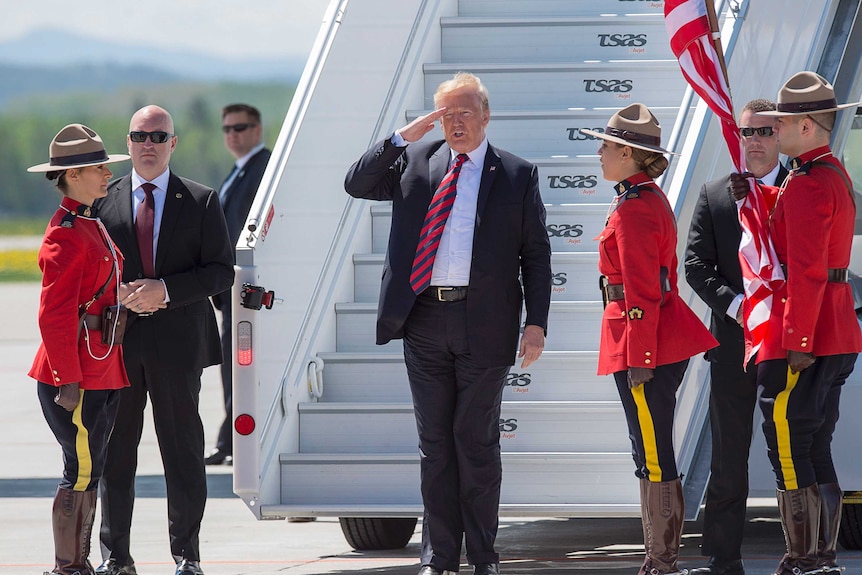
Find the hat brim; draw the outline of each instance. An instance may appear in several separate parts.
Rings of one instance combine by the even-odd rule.
[[[648,151],[678,156],[681,154],[667,150],[658,146],[653,146],[646,144],[632,142],[616,136],[608,135],[604,133],[582,128],[579,131],[584,134],[623,145],[641,149]]]
[[[791,112],[770,111],[756,112],[756,116],[780,117],[783,116],[800,116],[833,112],[853,107],[859,106],[862,102],[855,102],[853,103],[841,104],[831,108],[811,111]]]
[[[36,173],[41,173],[55,171],[62,171],[74,168],[79,168],[119,162],[122,161],[129,160],[130,156],[126,154],[110,154],[106,160],[103,160],[91,162],[86,162],[78,164],[59,166],[50,162],[37,165],[27,168],[27,172]]]

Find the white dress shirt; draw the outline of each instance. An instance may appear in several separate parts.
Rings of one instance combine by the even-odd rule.
[[[149,182],[157,186],[153,191],[154,205],[153,255],[157,255],[158,240],[160,232],[160,223],[164,209],[165,201],[169,179],[170,172],[168,168],[161,174]],[[136,219],[138,207],[145,199],[145,193],[140,186],[148,180],[143,179],[133,168],[131,175],[132,199],[132,209],[133,221]],[[162,281],[165,291],[166,297],[164,303],[168,303],[170,300],[166,284]]]

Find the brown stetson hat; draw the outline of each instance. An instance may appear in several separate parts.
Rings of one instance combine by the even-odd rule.
[[[112,163],[130,159],[130,155],[122,154],[107,154],[101,138],[95,131],[82,124],[69,124],[59,131],[51,142],[49,149],[50,162],[33,166],[27,169],[28,172],[49,172]]]
[[[609,120],[604,133],[586,129],[580,129],[581,133],[620,144],[663,154],[680,155],[661,147],[661,127],[657,119],[646,106],[640,103],[634,103],[616,112]]]
[[[757,115],[770,116],[805,115],[838,111],[842,109],[858,106],[858,102],[837,105],[833,87],[830,83],[817,73],[809,71],[803,71],[797,73],[784,83],[778,94],[776,107],[775,111],[758,112]]]

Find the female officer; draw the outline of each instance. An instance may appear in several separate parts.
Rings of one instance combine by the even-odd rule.
[[[680,573],[677,560],[684,515],[683,494],[673,446],[673,418],[677,392],[691,357],[718,345],[700,320],[679,297],[677,287],[676,224],[673,212],[664,194],[654,181],[668,167],[667,150],[661,149],[661,128],[655,116],[642,104],[632,104],[612,116],[604,133],[581,130],[604,141],[598,151],[604,179],[616,182],[617,195],[610,207],[606,225],[599,238],[599,267],[605,309],[602,322],[598,375],[613,374],[625,410],[636,470],[641,486],[641,504],[646,556],[639,574],[664,575]]]
[[[103,344],[101,326],[103,309],[119,302],[122,258],[91,206],[95,199],[106,195],[108,181],[112,175],[106,164],[130,159],[128,155],[108,155],[98,134],[83,124],[71,124],[62,129],[50,143],[50,162],[28,168],[29,172],[44,172],[64,196],[46,230],[38,258],[43,277],[38,321],[43,339],[28,375],[38,381],[38,395],[45,419],[62,448],[64,471],[54,499],[52,517],[55,552],[54,575],[92,575],[93,570],[88,559],[98,486],[104,464],[107,441],[113,426],[119,399],[119,389],[129,385],[123,363],[121,347],[111,337]]]

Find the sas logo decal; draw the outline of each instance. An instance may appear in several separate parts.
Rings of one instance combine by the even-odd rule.
[[[500,418],[499,421],[499,430],[501,435],[501,439],[511,439],[515,437],[515,432],[518,427],[518,420],[515,418],[506,419]]]
[[[531,381],[531,374],[529,373],[520,374],[516,373],[509,373],[507,377],[506,386],[512,388],[512,393],[529,393]]]
[[[612,93],[625,93],[630,92],[633,88],[633,81],[631,80],[603,79],[585,79],[583,81],[585,85],[585,91],[589,93],[609,92]]]
[[[546,230],[549,238],[553,238],[557,237],[565,239],[566,243],[573,244],[580,244],[582,240],[580,238],[583,234],[583,224],[546,224]]]
[[[565,272],[560,272],[552,275],[552,293],[562,294],[566,293],[567,273]]]
[[[598,182],[596,175],[553,175],[548,177],[549,185],[550,189],[591,189],[596,187]]]
[[[584,134],[579,131],[582,128],[567,128],[568,138],[571,141],[599,140],[600,138],[587,134]],[[595,132],[600,133],[604,133],[604,128],[586,128]]]
[[[602,47],[624,47],[637,48],[645,46],[647,43],[647,34],[598,34],[599,44]]]

